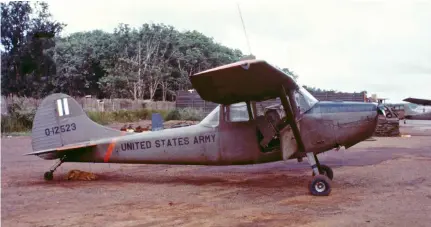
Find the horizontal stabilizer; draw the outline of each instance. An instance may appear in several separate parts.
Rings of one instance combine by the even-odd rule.
[[[24,154],[24,156],[31,155],[36,155],[36,156],[45,154],[54,153],[56,152],[56,149],[46,149],[48,150],[44,150],[32,152]]]
[[[49,149],[41,150],[24,154],[25,155],[37,155],[49,153],[54,152],[60,152],[72,150],[80,148],[89,147],[93,147],[97,145],[93,143],[85,142],[87,143],[73,144],[53,149]]]
[[[72,144],[65,146],[53,149],[48,149],[36,151],[24,154],[25,155],[35,155],[47,160],[61,158],[59,157],[64,155],[64,152],[66,152],[74,150],[81,148],[85,148],[94,147],[97,145],[93,143],[82,143],[80,144]]]

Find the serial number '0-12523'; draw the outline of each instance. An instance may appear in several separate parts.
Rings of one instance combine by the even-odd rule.
[[[45,131],[45,135],[48,136],[54,135],[65,132],[74,131],[76,130],[76,124],[74,123],[70,124],[67,124],[59,126],[57,126],[50,128],[46,128]]]

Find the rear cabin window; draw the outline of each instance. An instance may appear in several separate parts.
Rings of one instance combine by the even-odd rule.
[[[204,125],[212,127],[215,127],[219,125],[219,114],[220,106],[218,106],[212,110],[201,122]]]

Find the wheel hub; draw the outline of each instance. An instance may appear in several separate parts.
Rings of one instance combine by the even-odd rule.
[[[321,182],[317,182],[315,185],[315,190],[318,192],[322,192],[326,190],[326,186],[325,183]]]

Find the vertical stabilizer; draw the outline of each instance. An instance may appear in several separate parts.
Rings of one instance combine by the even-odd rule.
[[[46,97],[38,107],[33,123],[32,132],[32,146],[34,151],[53,149],[72,144],[87,142],[98,139],[119,136],[123,133],[118,130],[113,129],[97,124],[90,119],[76,100],[69,96],[61,93],[56,93]]]

